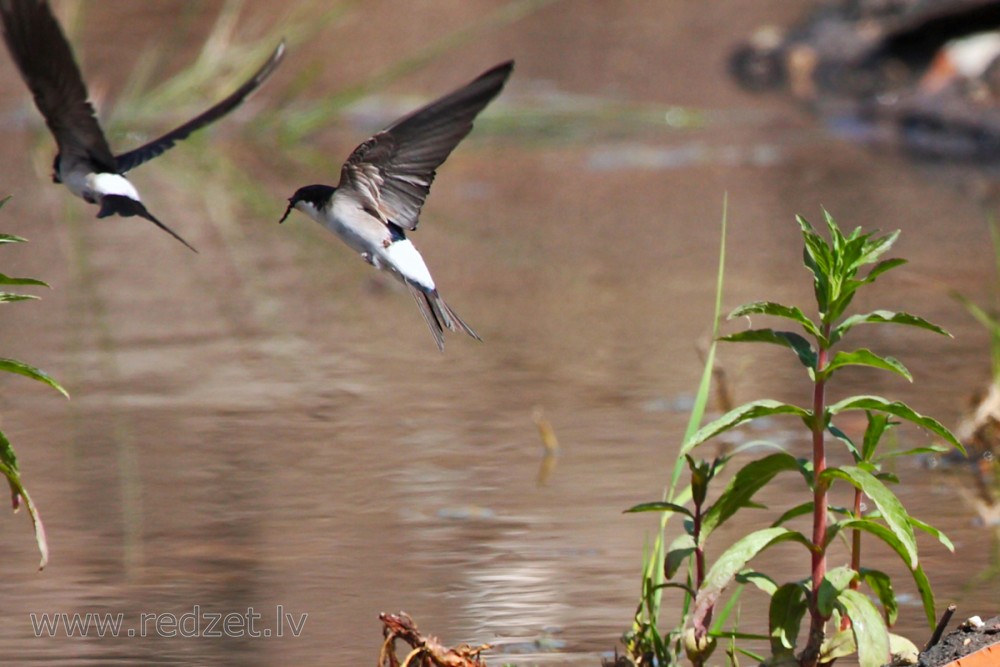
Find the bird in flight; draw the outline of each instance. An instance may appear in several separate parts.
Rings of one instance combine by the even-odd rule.
[[[203,113],[172,131],[136,149],[117,155],[113,154],[88,99],[87,89],[70,47],[47,0],[0,0],[0,18],[7,47],[57,144],[58,150],[53,167],[53,182],[65,184],[73,194],[100,207],[97,217],[102,218],[116,214],[124,217],[139,216],[152,222],[189,248],[195,250],[191,245],[147,210],[134,186],[123,175],[130,170],[158,156],[194,132],[221,118],[238,106],[273,73],[284,56],[284,42],[280,43],[263,66],[232,94]]]
[[[500,92],[512,71],[514,63],[509,61],[492,68],[461,88],[405,116],[367,140],[355,149],[342,167],[338,186],[312,185],[299,188],[290,199],[280,223],[294,210],[300,211],[332,231],[376,269],[386,271],[406,285],[415,299],[439,349],[444,350],[444,329],[463,332],[478,340],[482,340],[441,298],[425,262],[404,232],[416,230],[420,213],[438,168],[473,127],[473,120]]]

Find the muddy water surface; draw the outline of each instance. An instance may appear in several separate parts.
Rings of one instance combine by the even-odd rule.
[[[754,299],[807,300],[795,213],[820,220],[823,205],[845,224],[903,230],[898,251],[912,262],[882,282],[858,307],[910,308],[952,330],[955,340],[896,330],[863,332],[861,341],[907,362],[917,383],[861,373],[849,374],[840,392],[886,393],[953,424],[968,393],[989,379],[987,336],[945,294],[951,286],[987,303],[993,278],[985,216],[968,188],[900,157],[832,140],[818,121],[786,100],[743,94],[725,77],[725,54],[755,25],[792,20],[808,2],[674,0],[664,3],[555,2],[529,5],[512,21],[502,2],[441,2],[401,15],[399,3],[251,3],[235,18],[235,41],[273,40],[277,24],[294,40],[281,70],[244,110],[133,175],[147,205],[200,249],[198,256],[142,221],[93,219],[94,210],[46,181],[53,148],[9,60],[0,58],[0,190],[15,197],[2,212],[2,230],[31,238],[28,246],[3,248],[2,272],[42,277],[52,284],[43,301],[4,307],[2,354],[34,362],[56,375],[74,396],[69,402],[19,377],[0,377],[2,420],[48,528],[53,560],[40,575],[26,516],[3,517],[0,653],[28,664],[363,664],[375,661],[381,639],[378,612],[404,609],[445,642],[496,643],[501,652],[490,664],[595,664],[627,627],[636,604],[643,545],[657,525],[652,516],[622,516],[623,508],[659,495],[686,420],[685,407],[701,371],[698,350],[710,323],[723,194],[729,193],[730,219],[727,306]],[[447,300],[486,342],[451,336],[439,355],[408,295],[381,278],[325,231],[300,215],[276,224],[293,189],[311,182],[335,182],[340,162],[360,140],[398,114],[513,56],[518,66],[506,91],[439,174],[415,238]],[[106,116],[126,92],[137,53],[168,47],[171,55],[150,77],[167,77],[191,63],[223,7],[221,3],[60,2],[91,88]],[[901,463],[902,495],[916,515],[950,532],[958,555],[926,541],[926,566],[943,600],[960,599],[967,611],[994,615],[999,583],[972,583],[989,565],[989,539],[954,490],[961,482]],[[465,29],[473,35],[289,145],[286,120]],[[726,348],[721,355],[737,400],[771,397],[800,400],[807,388],[790,358],[767,350]],[[31,613],[121,614],[119,637],[34,637]],[[163,108],[138,108],[112,142],[123,148],[182,119]],[[540,409],[563,446],[547,483],[537,482],[542,448],[532,416]],[[925,638],[911,583],[901,577],[902,632]],[[776,505],[803,501],[791,479],[767,496]],[[799,454],[808,449],[779,422],[769,432]],[[774,557],[785,572],[807,571],[791,549]],[[893,559],[872,547],[872,566],[899,573]],[[231,630],[210,636],[210,621],[232,613]],[[280,117],[250,123],[270,108]]]

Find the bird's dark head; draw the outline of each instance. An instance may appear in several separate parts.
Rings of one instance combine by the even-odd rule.
[[[52,179],[54,183],[58,184],[62,182],[59,173],[60,161],[61,155],[57,153],[53,161],[53,166]]]
[[[289,204],[279,223],[283,222],[293,210],[297,209],[313,217],[329,203],[336,189],[332,186],[322,185],[310,185],[298,189],[288,200]]]

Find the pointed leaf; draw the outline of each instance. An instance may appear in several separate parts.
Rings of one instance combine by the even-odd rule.
[[[797,307],[787,306],[773,302],[759,301],[741,305],[728,315],[727,319],[733,319],[758,314],[769,315],[789,319],[798,323],[810,334],[818,338],[822,338],[820,328]]]
[[[829,424],[827,428],[828,432],[843,443],[844,443],[856,462],[862,459],[862,455],[850,437],[840,429],[833,424]]]
[[[876,263],[882,255],[886,253],[894,244],[900,234],[900,229],[886,235],[872,239],[866,238],[861,253],[853,263],[853,267],[855,271],[866,265],[872,264],[877,264],[872,271],[887,263],[896,262],[900,260],[889,259],[882,262]],[[876,273],[875,277],[894,267],[890,266],[887,268],[883,268]],[[871,271],[864,282],[873,282],[875,278],[871,277]]]
[[[29,300],[36,300],[40,297],[33,295],[29,295],[5,292],[0,292],[0,303]]]
[[[890,371],[898,374],[912,382],[912,377],[908,370],[897,360],[892,357],[883,357],[876,354],[867,349],[861,349],[853,351],[838,351],[828,364],[818,375],[820,379],[826,379],[836,370],[844,366],[853,365],[867,366]]]
[[[891,579],[886,573],[876,570],[862,568],[860,572],[862,579],[876,595],[882,605],[884,611],[886,624],[890,627],[895,624],[898,617],[898,606],[892,586]]]
[[[4,371],[25,376],[46,384],[60,392],[69,399],[69,395],[66,391],[59,383],[44,372],[38,369],[16,360],[4,358],[0,358],[0,371]]]
[[[950,448],[940,445],[932,445],[888,452],[880,455],[873,460],[876,462],[880,462],[895,458],[907,456],[929,454],[939,454],[949,451]]]
[[[771,630],[771,637],[772,653],[779,653],[783,649],[789,650],[794,649],[802,620],[808,608],[805,587],[800,583],[786,583],[778,588],[776,592],[772,595],[769,610],[769,626]]]
[[[911,516],[910,515],[909,520],[913,527],[921,530],[933,536],[944,546],[951,552],[954,553],[955,548],[953,544],[946,534],[933,526]]]
[[[681,505],[664,501],[654,501],[636,505],[624,511],[623,513],[656,512],[669,512],[680,513],[692,518],[694,517],[689,509]]]
[[[864,530],[877,537],[896,552],[904,562],[908,562],[908,556],[905,548],[892,531],[882,524],[866,518],[858,519],[848,518],[833,524],[830,532],[835,533],[841,530],[852,529]],[[932,588],[922,568],[919,564],[911,572],[921,598],[929,627],[933,629],[936,623],[935,603]],[[834,535],[830,535],[831,540]]]
[[[813,510],[813,502],[810,501],[796,506],[788,510],[772,523],[772,526],[779,526],[788,521],[801,516],[811,514]]]
[[[724,589],[730,584],[737,572],[743,569],[750,560],[768,548],[781,542],[795,541],[811,549],[810,541],[801,533],[782,527],[772,527],[753,532],[740,539],[722,554],[711,567],[697,595],[692,613],[691,622],[696,631],[705,629],[705,619],[708,612],[715,604]]]
[[[836,327],[830,337],[831,344],[838,342],[848,330],[860,324],[873,323],[885,323],[898,324],[920,328],[951,337],[946,330],[920,317],[902,312],[896,312],[885,310],[877,310],[869,313],[853,315],[847,318]]]
[[[855,640],[853,631],[849,629],[845,630],[838,630],[832,635],[827,637],[822,643],[820,649],[820,664],[825,665],[831,665],[838,659],[854,655],[857,651],[857,646]]]
[[[738,573],[735,578],[739,583],[748,583],[753,585],[759,590],[770,596],[774,595],[778,588],[778,584],[770,577],[764,573],[751,570]]]
[[[20,243],[27,242],[27,239],[19,236],[6,234],[0,234],[0,244],[11,243]],[[0,201],[0,208],[2,208],[2,205],[7,199]]]
[[[805,368],[815,369],[817,361],[817,356],[809,342],[802,336],[793,332],[777,331],[770,329],[755,329],[740,332],[722,337],[718,340],[729,342],[761,342],[774,344],[790,348],[794,351]]]
[[[699,542],[703,546],[708,537],[716,528],[734,515],[739,509],[750,506],[750,500],[756,492],[769,483],[780,472],[800,469],[798,459],[782,451],[748,463],[735,474],[726,488],[716,501],[705,513],[702,521]]]
[[[38,286],[49,287],[49,285],[43,281],[31,278],[23,278],[11,277],[4,274],[0,274],[0,285],[34,285]]]
[[[667,579],[672,579],[677,572],[690,555],[695,552],[695,545],[691,535],[685,533],[678,536],[669,546],[665,557],[664,570]]]
[[[826,618],[832,615],[839,595],[847,588],[857,575],[854,570],[846,566],[829,569],[821,582],[817,597],[817,607],[820,613]]]
[[[882,618],[872,602],[863,594],[855,590],[847,589],[842,592],[839,599],[845,614],[850,619],[857,646],[860,667],[880,667],[890,661],[890,647],[888,633]]]
[[[862,455],[862,459],[866,461],[872,461],[875,457],[875,452],[883,434],[898,423],[891,421],[889,415],[878,412],[866,411],[867,424],[863,440]]]
[[[879,276],[888,271],[899,266],[906,264],[907,260],[900,258],[893,258],[879,261],[869,272],[863,280],[864,283],[873,283]]]
[[[838,402],[828,408],[829,415],[834,415],[849,410],[875,410],[890,414],[915,424],[941,437],[964,454],[965,449],[952,432],[932,418],[921,415],[902,402],[892,402],[878,396],[854,396]]]
[[[792,414],[804,419],[809,419],[813,416],[811,412],[800,407],[778,401],[768,399],[764,399],[744,404],[734,409],[717,419],[701,428],[686,440],[682,446],[680,454],[685,454],[698,445],[745,422],[761,417],[782,414]]]
[[[829,468],[822,473],[821,479],[828,481],[834,477],[844,479],[865,493],[875,504],[883,519],[903,546],[907,554],[906,561],[911,570],[917,565],[917,546],[909,516],[902,504],[893,492],[872,474],[853,466],[845,466],[841,468]]]
[[[47,563],[49,553],[45,529],[40,514],[23,484],[19,473],[16,456],[11,444],[5,434],[0,431],[0,471],[7,479],[10,488],[16,511],[18,502],[23,501],[33,525],[36,541],[40,554],[39,570],[44,569]]]

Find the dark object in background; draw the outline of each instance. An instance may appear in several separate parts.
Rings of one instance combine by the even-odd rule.
[[[879,143],[891,143],[920,156],[1000,164],[1000,0],[841,0],[822,3],[799,24],[788,29],[763,28],[730,55],[730,72],[744,88],[755,91],[784,90],[823,115],[838,117],[851,116],[872,126],[864,136]]]

